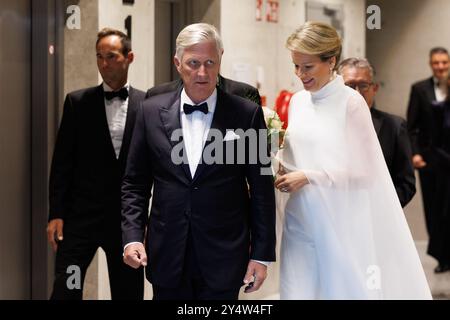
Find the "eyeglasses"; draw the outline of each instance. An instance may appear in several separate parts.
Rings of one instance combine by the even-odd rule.
[[[344,84],[356,90],[357,87],[358,89],[358,91],[361,92],[365,92],[369,90],[369,88],[373,85],[372,81],[371,83],[363,82],[356,83],[352,83],[348,82],[350,83],[346,83]]]

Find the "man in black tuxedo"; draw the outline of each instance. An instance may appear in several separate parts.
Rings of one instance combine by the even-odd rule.
[[[406,121],[400,117],[375,109],[374,99],[378,89],[378,84],[374,82],[374,69],[366,59],[358,58],[348,58],[341,62],[338,69],[344,80],[345,84],[357,90],[365,99],[370,109],[372,119],[382,150],[383,154],[401,204],[403,208],[408,204],[416,192],[414,171],[411,160],[412,154],[411,147],[408,135]]]
[[[410,95],[407,114],[408,128],[411,140],[413,152],[413,157],[412,159],[414,167],[419,170],[419,174],[421,185],[423,203],[428,234],[431,236],[434,228],[434,220],[443,213],[435,205],[434,197],[436,193],[436,169],[432,163],[425,156],[427,150],[431,145],[432,132],[437,125],[434,120],[432,110],[432,104],[438,102],[444,101],[447,95],[446,88],[446,80],[448,76],[449,68],[449,55],[447,50],[441,47],[437,47],[430,50],[430,66],[434,76],[413,84]],[[437,249],[429,244],[428,253],[437,259],[439,264],[434,270],[438,273],[450,270],[450,261],[443,261]],[[443,201],[437,201],[439,204]]]
[[[225,78],[219,74],[217,82],[217,85],[222,91],[242,97],[254,102],[260,106],[261,106],[261,98],[259,93],[257,89],[245,83]],[[184,82],[180,79],[158,85],[152,88],[147,91],[146,98],[147,98],[164,93],[181,90]]]
[[[135,268],[146,265],[148,256],[147,277],[153,285],[154,300],[179,299],[237,299],[241,285],[247,283],[246,292],[257,291],[267,276],[267,263],[275,260],[275,206],[272,176],[260,174],[265,169],[269,169],[270,163],[264,164],[259,157],[253,162],[248,161],[258,150],[258,141],[252,144],[236,129],[249,130],[265,129],[263,110],[251,101],[225,92],[216,86],[223,48],[221,39],[216,29],[208,24],[200,23],[187,26],[178,35],[174,62],[184,84],[178,90],[154,96],[144,101],[138,113],[122,188],[124,261]],[[208,150],[215,145],[224,148],[223,158],[228,162],[208,162]],[[243,142],[244,152],[231,154],[230,147],[235,150],[238,142]],[[148,221],[148,203],[153,185],[153,196],[151,213]],[[245,154],[244,162],[229,162],[230,158],[234,160]],[[212,140],[206,139],[218,133]],[[264,155],[269,154],[265,148]]]
[[[112,299],[143,299],[144,272],[143,268],[136,270],[123,263],[121,239],[121,201],[120,197],[121,179],[124,172],[138,105],[145,97],[145,93],[130,86],[127,81],[128,69],[134,58],[130,41],[124,33],[113,29],[103,29],[98,34],[96,46],[97,64],[104,82],[98,86],[69,93],[65,99],[64,110],[55,145],[49,183],[50,209],[49,221],[47,231],[48,239],[56,253],[54,286],[51,299],[82,299],[83,284],[87,268],[99,247],[105,251],[107,259]]]

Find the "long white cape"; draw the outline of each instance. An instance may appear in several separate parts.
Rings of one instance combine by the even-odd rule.
[[[289,112],[289,126],[286,133],[285,146],[278,154],[277,158],[287,171],[303,170],[310,183],[299,191],[288,195],[277,193],[280,212],[284,212],[284,222],[281,252],[280,287],[281,299],[430,299],[431,295],[417,251],[387,168],[371,119],[369,109],[363,98],[355,91],[345,86],[341,77],[338,77],[314,94],[302,90],[292,97]]]

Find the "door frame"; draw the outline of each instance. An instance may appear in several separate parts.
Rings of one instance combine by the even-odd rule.
[[[63,88],[63,41],[64,19],[65,13],[63,9],[64,1],[56,0],[30,0],[31,4],[31,128],[31,228],[30,246],[31,250],[31,299],[44,300],[48,299],[52,286],[53,278],[53,264],[54,256],[47,242],[46,229],[48,218],[48,180],[52,151],[55,140],[58,122],[58,106],[62,100]],[[51,44],[54,49],[52,53],[50,48]]]

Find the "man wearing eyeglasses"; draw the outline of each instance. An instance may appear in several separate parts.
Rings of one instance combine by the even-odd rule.
[[[346,85],[358,91],[364,98],[369,106],[373,122],[382,150],[387,165],[402,207],[405,207],[413,197],[416,191],[414,170],[411,162],[412,156],[411,147],[407,131],[406,121],[399,117],[379,110],[375,108],[374,99],[379,87],[374,81],[374,69],[366,59],[358,58],[349,58],[342,61],[338,68],[338,73],[341,74]]]

